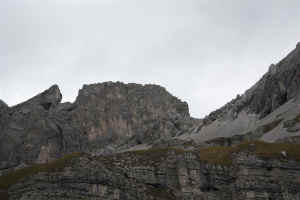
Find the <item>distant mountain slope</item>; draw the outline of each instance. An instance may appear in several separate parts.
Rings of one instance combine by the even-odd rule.
[[[252,87],[243,94],[238,96],[230,102],[221,108],[211,113],[206,117],[203,120],[196,131],[190,136],[185,135],[180,138],[185,138],[194,139],[200,141],[205,141],[220,137],[230,137],[236,135],[249,134],[251,131],[255,137],[269,141],[273,141],[287,137],[296,135],[300,135],[296,127],[291,132],[291,127],[287,127],[287,122],[286,121],[295,119],[300,113],[299,105],[300,101],[298,97],[300,93],[300,43],[298,43],[296,49],[294,50],[285,58],[276,65],[272,64],[266,74]],[[266,126],[271,123],[275,124],[275,121],[281,120],[276,126],[269,130],[261,131],[261,127]],[[296,122],[293,126],[298,127]]]

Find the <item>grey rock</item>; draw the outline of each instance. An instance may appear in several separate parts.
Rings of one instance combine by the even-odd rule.
[[[208,121],[213,121],[218,118],[222,117],[230,111],[235,112],[240,112],[244,110],[250,113],[260,114],[259,115],[261,119],[266,116],[285,103],[289,100],[295,97],[299,94],[300,80],[300,53],[299,49],[295,49],[285,58],[277,64],[272,64],[269,70],[253,87],[246,91],[244,95],[238,97],[233,100],[225,106],[218,110],[210,114],[206,119]]]
[[[0,99],[0,109],[2,110],[3,109],[7,109],[8,107],[8,106],[5,102]]]
[[[253,86],[243,94],[238,96],[224,106],[211,113],[203,119],[201,123],[198,124],[198,129],[191,134],[187,133],[178,138],[180,139],[195,140],[202,142],[218,138],[222,138],[231,137],[235,135],[246,135],[250,132],[254,134],[254,138],[272,142],[282,139],[282,137],[287,137],[296,136],[300,134],[297,122],[293,127],[287,128],[283,123],[290,118],[296,118],[299,112],[300,82],[300,51],[297,44],[297,47],[282,60],[279,63],[270,65],[268,72]],[[282,122],[278,124],[275,128],[262,133],[260,127],[271,123],[282,118]]]
[[[23,103],[8,109],[3,103],[5,117],[0,118],[0,126],[2,123],[2,130],[0,134],[0,169],[4,169],[16,166],[23,162],[27,164],[36,163],[43,163],[52,161],[67,153],[76,152],[102,152],[109,153],[139,144],[150,143],[161,138],[167,139],[179,134],[190,128],[192,124],[188,109],[188,105],[170,94],[162,87],[155,85],[126,84],[120,83],[107,82],[98,84],[86,85],[80,90],[77,98],[74,103],[61,103],[62,96],[57,85],[52,86],[47,90]]]

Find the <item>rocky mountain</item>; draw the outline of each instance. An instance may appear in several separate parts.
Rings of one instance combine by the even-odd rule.
[[[203,119],[197,130],[191,135],[187,134],[181,138],[187,138],[199,141],[205,141],[222,137],[228,138],[236,135],[255,138],[270,142],[274,142],[286,138],[299,135],[298,127],[297,123],[293,123],[299,114],[300,110],[299,104],[300,104],[299,94],[300,86],[300,42],[296,48],[285,58],[276,65],[272,64],[266,74],[252,87],[243,94],[238,96],[230,102],[221,108],[211,113]]]
[[[189,129],[192,124],[188,109],[188,105],[168,93],[164,88],[154,85],[148,85],[128,84],[107,82],[102,84],[86,85],[80,90],[77,98],[74,103],[60,103],[62,98],[59,88],[55,85],[42,93],[25,102],[10,108],[6,104],[2,103],[0,108],[3,114],[1,114],[0,151],[0,170],[15,167],[21,164],[43,163],[51,161],[56,159],[67,153],[78,152],[101,153],[107,153],[115,151],[117,149],[125,149],[140,144],[149,144],[161,138],[167,139],[181,134]]]
[[[294,51],[276,65],[271,65],[269,71],[251,88],[221,108],[213,112],[203,119],[195,119],[190,116],[187,103],[182,101],[168,93],[165,88],[155,85],[126,84],[118,82],[108,82],[83,86],[74,102],[61,103],[62,95],[57,84],[47,90],[23,103],[12,107],[0,100],[0,199],[21,200],[46,199],[56,199],[151,200],[214,200],[254,200],[300,200],[300,97],[300,43]]]

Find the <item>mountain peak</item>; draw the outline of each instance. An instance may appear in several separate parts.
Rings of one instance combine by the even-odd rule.
[[[275,64],[271,64],[269,68],[269,72],[273,75],[277,72],[277,66]]]
[[[48,110],[52,107],[54,107],[58,105],[61,101],[62,99],[62,95],[61,93],[58,85],[54,84],[48,89],[30,99],[22,103],[15,106],[13,107],[16,108],[27,107],[27,106],[31,107],[36,105],[40,105],[41,106],[45,109]]]
[[[62,95],[60,91],[59,86],[55,84],[56,85],[51,86],[51,87],[40,94],[36,96],[31,100],[33,100],[37,101],[39,104],[43,106],[46,110],[50,109],[50,107],[58,105],[61,101],[62,99]]]
[[[0,99],[0,107],[8,107],[8,106],[4,101]]]
[[[47,100],[56,104],[60,103],[62,99],[62,95],[58,85],[56,85],[56,84],[52,86],[48,89],[42,93],[44,98],[48,99]]]

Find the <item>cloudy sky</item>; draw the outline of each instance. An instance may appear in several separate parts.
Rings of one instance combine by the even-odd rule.
[[[295,47],[300,38],[300,0],[294,0],[183,0],[1,0],[0,9],[0,98],[10,105],[19,103],[33,96],[54,84],[59,84],[64,97],[63,101],[74,101],[79,88],[84,84],[108,81],[116,81],[159,84],[164,86],[174,95],[189,103],[191,114],[197,117],[201,117],[226,103],[238,94],[242,93],[253,84],[267,71],[270,64],[277,62]]]

